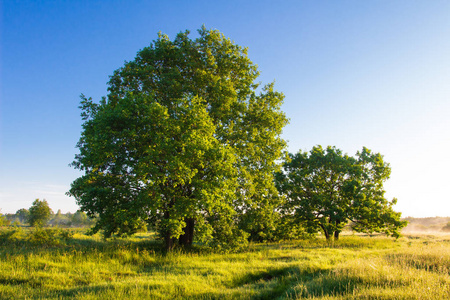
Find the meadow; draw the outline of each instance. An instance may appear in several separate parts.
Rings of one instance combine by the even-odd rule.
[[[11,227],[0,229],[0,299],[304,299],[450,299],[450,235],[406,235],[396,240],[385,236],[344,235],[339,241],[329,242],[320,238],[277,243],[253,244],[235,253],[218,253],[206,248],[196,247],[188,251],[163,252],[150,233],[139,234],[131,238],[104,240],[99,236],[86,236],[83,230],[55,229],[34,229]]]

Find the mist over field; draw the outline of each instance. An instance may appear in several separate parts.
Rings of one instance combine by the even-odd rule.
[[[418,218],[408,217],[402,219],[409,222],[407,226],[401,230],[403,234],[425,233],[430,234],[436,234],[440,235],[445,234],[450,234],[450,217],[440,217]]]

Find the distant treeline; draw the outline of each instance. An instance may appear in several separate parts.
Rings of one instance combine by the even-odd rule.
[[[91,219],[87,217],[86,213],[79,210],[74,213],[69,212],[64,214],[59,209],[56,214],[51,213],[48,220],[44,226],[72,227],[89,227],[95,224],[95,219]],[[13,214],[9,213],[0,215],[0,225],[18,225],[16,226],[30,225],[30,214],[28,209],[22,208]]]
[[[450,217],[432,217],[420,218],[408,217],[402,219],[408,221],[408,225],[403,229],[403,232],[413,231],[434,232],[450,232]]]

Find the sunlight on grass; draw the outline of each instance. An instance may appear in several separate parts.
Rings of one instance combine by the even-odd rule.
[[[0,235],[0,259],[2,270],[0,277],[0,299],[27,299],[32,298],[55,299],[275,299],[298,299],[303,298],[328,299],[450,299],[450,236],[406,236],[398,240],[384,237],[345,236],[336,242],[328,242],[322,239],[266,244],[250,244],[247,250],[237,253],[215,253],[211,250],[198,248],[191,251],[177,251],[166,254],[148,236],[142,235],[127,239],[103,240],[98,236],[86,236],[81,231],[74,233],[70,239],[64,239],[63,234],[53,231],[54,236],[48,239],[61,239],[51,244],[30,242],[27,231],[16,232],[1,230]]]

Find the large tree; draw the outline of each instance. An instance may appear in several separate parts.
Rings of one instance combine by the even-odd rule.
[[[273,209],[276,205],[272,172],[277,170],[276,162],[281,156],[285,143],[279,135],[287,120],[280,109],[284,95],[275,91],[272,83],[260,88],[256,80],[259,74],[256,67],[247,56],[247,49],[237,45],[217,31],[202,28],[197,39],[189,39],[189,32],[179,33],[173,41],[160,33],[158,39],[138,53],[135,59],[114,72],[109,83],[109,95],[97,104],[82,95],[81,108],[84,121],[82,135],[78,144],[79,152],[72,165],[86,173],[73,182],[69,194],[75,197],[82,210],[90,216],[99,216],[95,230],[103,229],[106,235],[132,233],[140,227],[142,222],[147,222],[156,227],[163,238],[167,249],[173,248],[177,241],[183,245],[191,245],[194,235],[201,240],[219,244],[234,243],[245,235],[245,220],[264,211],[266,221],[274,217]]]
[[[324,149],[320,146],[315,146],[309,153],[301,151],[294,155],[290,154],[290,159],[284,163],[283,171],[277,174],[277,187],[287,200],[283,207],[286,214],[294,216],[299,222],[305,222],[309,228],[321,229],[328,240],[333,236],[338,240],[341,231],[348,222],[352,221],[353,229],[360,232],[384,232],[398,237],[398,230],[405,226],[405,222],[400,221],[400,213],[395,212],[392,207],[396,202],[396,198],[389,202],[384,196],[383,182],[389,178],[390,172],[389,164],[384,162],[382,156],[378,153],[372,153],[369,149],[365,148],[354,157],[343,154],[341,150],[330,146]]]

